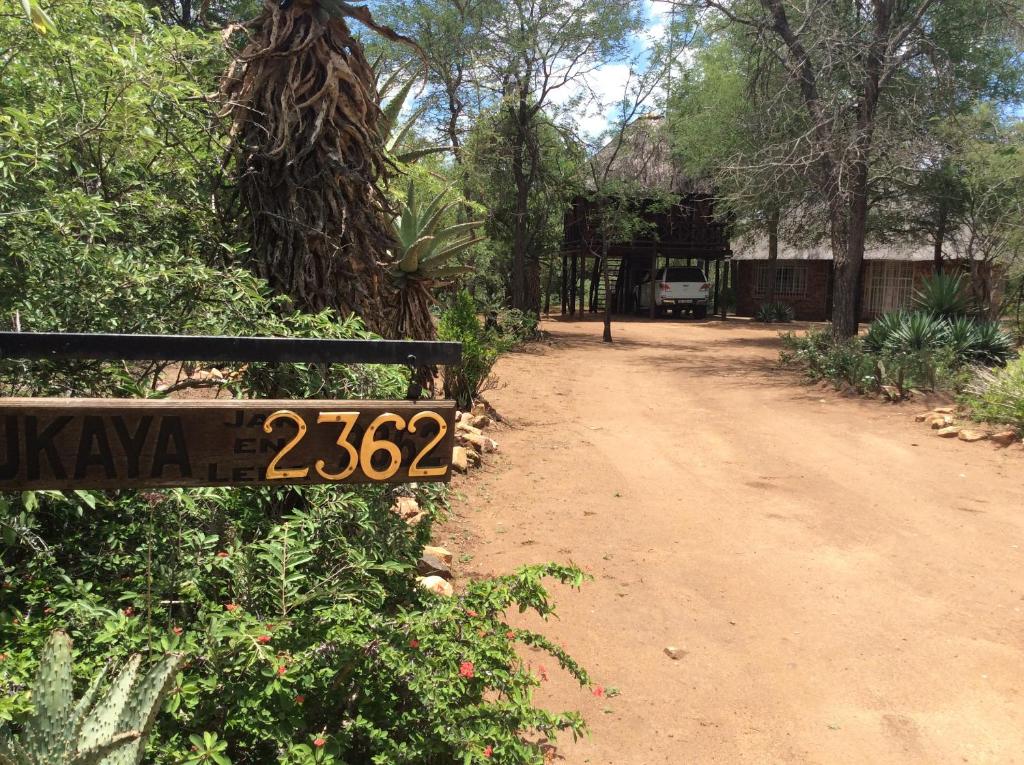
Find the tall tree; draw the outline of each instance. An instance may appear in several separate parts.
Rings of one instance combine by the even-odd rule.
[[[516,229],[523,222],[518,205],[517,189],[509,182],[515,160],[515,139],[517,127],[512,120],[512,112],[500,104],[480,114],[466,137],[461,173],[467,195],[487,210],[486,228],[489,240],[482,252],[478,252],[476,283],[494,298],[502,292],[507,298],[512,292],[513,255],[512,246]],[[533,181],[527,201],[525,225],[528,251],[537,255],[557,251],[563,237],[564,211],[578,190],[583,158],[582,148],[567,131],[561,129],[546,114],[540,114],[529,137],[534,164]]]
[[[969,0],[858,0],[822,3],[799,0],[677,0],[682,4],[709,12],[709,23],[735,25],[746,30],[762,61],[786,67],[786,91],[770,106],[785,114],[792,95],[798,98],[806,129],[788,143],[784,161],[807,175],[822,198],[834,262],[833,333],[841,338],[855,334],[874,165],[897,134],[904,140],[920,132],[914,122],[925,113],[934,113],[939,100],[950,113],[983,94],[1012,85],[1011,64],[1020,51],[1015,46],[1014,29],[1019,29],[1024,10],[1015,0],[991,0],[982,4]]]
[[[714,185],[718,213],[733,220],[733,233],[740,238],[768,244],[765,302],[774,302],[776,285],[775,272],[781,238],[794,241],[805,237],[806,183],[797,169],[777,155],[777,150],[802,129],[802,120],[780,119],[793,113],[793,109],[769,111],[761,106],[770,99],[776,99],[783,87],[781,66],[768,67],[757,60],[743,35],[724,34],[697,52],[690,67],[676,83],[669,103],[669,121],[675,153],[687,175],[708,180]]]
[[[641,27],[641,4],[635,0],[508,0],[493,5],[484,22],[485,56],[481,86],[497,98],[509,129],[510,179],[514,192],[514,214],[511,235],[512,264],[511,275],[511,301],[514,307],[536,314],[540,313],[540,253],[530,249],[529,211],[531,194],[542,168],[538,132],[549,114],[575,106],[587,98],[585,78],[605,62],[624,57],[630,36]],[[571,89],[575,92],[558,104],[555,96]]]
[[[413,66],[424,63],[427,70],[428,91],[420,97],[425,110],[446,140],[458,165],[462,159],[462,146],[470,117],[479,112],[474,86],[475,72],[483,47],[482,26],[493,0],[387,0],[379,4],[377,13],[380,18],[409,38],[416,40],[422,51],[422,57],[417,56],[405,46],[390,46],[385,54]]]
[[[604,302],[603,343],[613,343],[611,281],[609,272],[610,248],[613,242],[629,241],[650,226],[646,216],[656,204],[652,196],[661,194],[655,190],[641,188],[630,169],[621,167],[623,160],[628,158],[633,167],[643,167],[654,159],[636,155],[647,147],[656,149],[660,141],[669,140],[666,132],[658,127],[649,127],[653,140],[649,143],[642,140],[629,141],[630,133],[635,132],[638,121],[648,115],[655,106],[660,89],[671,74],[676,49],[670,44],[667,49],[657,44],[649,55],[642,55],[631,61],[623,92],[606,131],[598,139],[603,145],[599,150],[593,146],[587,168],[596,227],[601,237],[600,265],[605,291]]]

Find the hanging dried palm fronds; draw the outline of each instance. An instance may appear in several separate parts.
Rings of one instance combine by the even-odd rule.
[[[315,311],[333,307],[345,315],[355,312],[373,331],[386,332],[390,285],[385,272],[396,244],[381,186],[388,170],[378,126],[382,116],[377,97],[374,74],[359,42],[353,37],[345,20],[352,17],[391,39],[411,42],[374,23],[367,9],[336,0],[289,0],[265,3],[260,16],[244,25],[250,39],[223,79],[222,92],[232,123],[232,145],[241,197],[252,219],[251,256],[255,268],[275,289],[290,296],[300,310]]]

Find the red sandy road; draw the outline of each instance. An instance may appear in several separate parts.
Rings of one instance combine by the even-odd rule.
[[[474,556],[461,575],[499,574],[524,563],[573,560],[596,577],[579,594],[556,587],[560,617],[543,628],[620,696],[605,701],[577,688],[540,655],[551,677],[540,696],[549,707],[583,709],[593,734],[576,745],[564,740],[558,754],[568,763],[1024,763],[1024,450],[941,440],[913,421],[911,408],[840,398],[776,370],[776,331],[733,322],[619,323],[614,347],[601,346],[599,323],[549,323],[556,342],[502,359],[497,372],[506,386],[488,396],[513,425],[494,432],[503,454],[461,485],[460,518],[438,534],[457,551]],[[689,652],[677,662],[662,653],[669,644]]]

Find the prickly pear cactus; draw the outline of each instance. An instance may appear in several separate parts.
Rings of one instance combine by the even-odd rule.
[[[0,765],[138,765],[142,758],[147,740],[174,677],[184,658],[181,654],[167,654],[140,677],[141,657],[133,656],[100,697],[109,668],[97,677],[85,695],[76,704],[73,695],[71,641],[64,632],[54,632],[43,649],[37,678],[33,691],[34,715],[28,720],[20,736],[12,737],[0,726]]]

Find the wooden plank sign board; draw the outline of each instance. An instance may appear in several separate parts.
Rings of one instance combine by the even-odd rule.
[[[0,399],[0,490],[65,489],[97,489],[338,483],[440,482],[450,480],[454,433],[455,403],[449,401],[168,400],[58,399]]]

